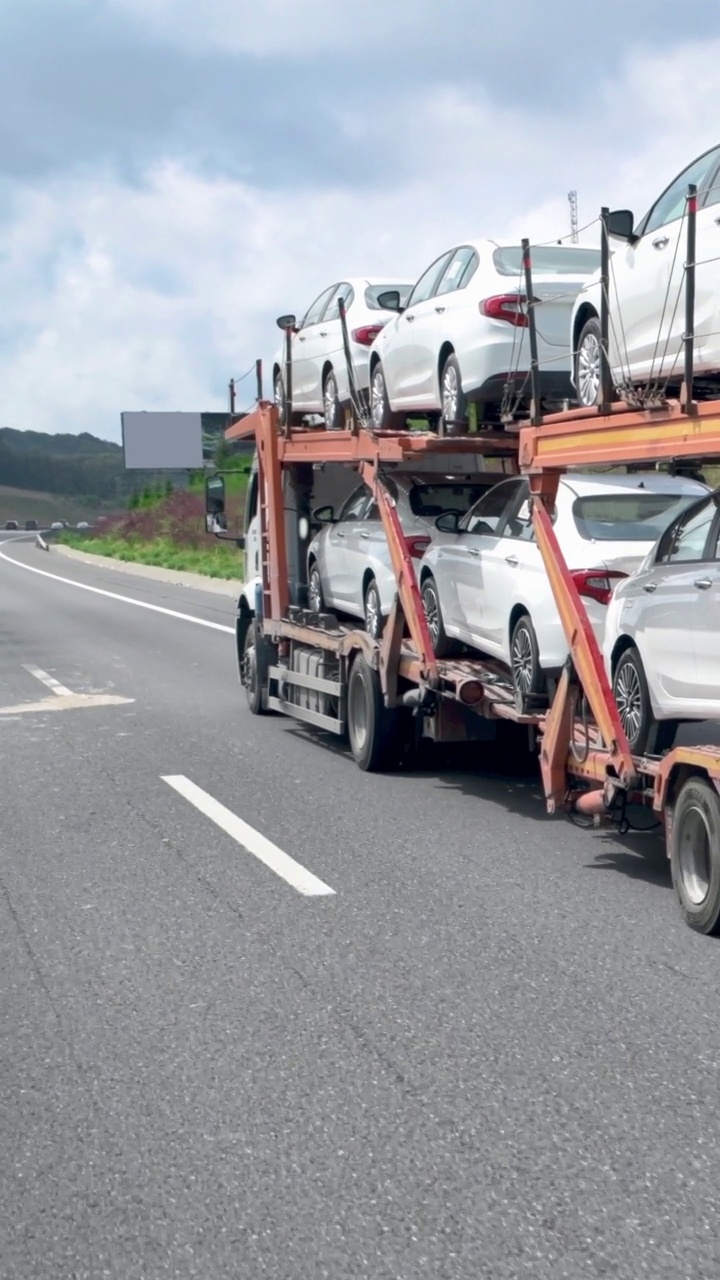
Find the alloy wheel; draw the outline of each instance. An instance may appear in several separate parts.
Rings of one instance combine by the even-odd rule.
[[[381,429],[383,422],[385,411],[385,388],[384,377],[380,366],[376,366],[372,376],[371,391],[371,414],[373,426],[377,429]]]
[[[457,418],[459,391],[457,370],[454,365],[450,364],[444,369],[443,380],[443,391],[442,395],[443,415],[446,422],[455,422]]]
[[[531,692],[533,684],[534,661],[532,645],[530,636],[525,626],[516,630],[513,640],[511,659],[511,664],[515,685],[519,692],[527,695]]]
[[[595,333],[588,332],[579,348],[578,355],[577,376],[580,401],[583,406],[590,407],[596,405],[600,382],[600,359],[601,353],[600,344]]]
[[[643,698],[642,689],[637,671],[634,665],[629,662],[624,662],[617,672],[614,684],[614,692],[619,715],[622,726],[628,740],[631,745],[637,740],[642,726],[643,708]]]

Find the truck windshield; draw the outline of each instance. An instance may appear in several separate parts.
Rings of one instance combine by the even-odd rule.
[[[577,529],[585,540],[655,542],[674,519],[687,507],[697,501],[699,494],[686,494],[639,492],[594,495],[577,498],[572,507]]]

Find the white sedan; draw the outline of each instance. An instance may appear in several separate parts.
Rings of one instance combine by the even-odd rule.
[[[438,534],[421,561],[419,577],[424,607],[437,656],[449,654],[458,641],[504,662],[511,670],[516,691],[521,699],[545,695],[547,672],[561,670],[569,650],[540,551],[534,539],[527,479],[518,477],[503,481],[485,494],[463,519],[448,514],[437,519]],[[708,489],[697,481],[653,473],[638,475],[569,474],[559,481],[554,528],[567,563],[599,642],[603,640],[607,608],[617,583],[638,566],[669,522]]]
[[[378,508],[368,488],[363,483],[350,495],[336,516],[332,506],[317,508],[313,519],[322,526],[308,547],[308,604],[317,613],[330,609],[364,620],[366,629],[373,638],[379,638],[385,617],[389,614],[397,589],[384,530]],[[488,473],[463,477],[402,475],[384,476],[384,481],[396,503],[397,513],[412,556],[419,560],[435,533],[435,519],[443,512],[452,511],[463,516],[483,493],[496,483],[497,474]]]
[[[504,400],[509,413],[527,409],[530,397],[530,344],[521,248],[517,246],[502,246],[488,240],[475,240],[447,250],[421,275],[405,304],[400,296],[381,295],[380,301],[397,312],[376,338],[370,354],[371,412],[375,429],[399,427],[409,413],[443,419],[447,434],[467,432],[469,403],[476,403],[478,422],[499,422]],[[571,362],[567,347],[567,330],[575,297],[599,265],[599,250],[572,245],[559,245],[532,249],[533,289],[536,302],[541,399],[545,408],[560,407],[571,394]]]
[[[350,404],[350,387],[342,337],[339,304],[341,297],[345,305],[355,383],[358,392],[367,400],[369,381],[368,359],[372,342],[394,313],[381,307],[378,301],[380,295],[390,290],[405,301],[413,282],[390,283],[368,278],[351,278],[331,285],[318,296],[297,326],[293,315],[278,318],[280,327],[291,332],[292,354],[292,372],[291,392],[293,416],[323,415],[328,429],[339,429],[343,424],[343,409]],[[273,362],[273,393],[276,403],[284,415],[286,405],[285,378],[286,351],[284,343]]]
[[[686,200],[689,183],[698,186],[698,209],[696,229],[695,370],[699,376],[697,388],[699,394],[705,381],[717,396],[720,379],[720,152],[717,146],[696,159],[671,182],[636,227],[630,210],[610,213],[610,234],[626,246],[612,252],[609,291],[609,357],[614,387],[621,393],[657,381],[677,392],[683,375],[683,336],[685,329]],[[598,272],[574,306],[570,329],[570,348],[574,355],[574,383],[581,406],[595,406],[600,397],[600,277]]]
[[[670,747],[680,722],[720,718],[720,663],[717,652],[720,635],[720,492],[701,498],[668,527],[636,573],[619,586],[608,611],[604,655],[621,719],[631,747],[636,753],[661,752]]]

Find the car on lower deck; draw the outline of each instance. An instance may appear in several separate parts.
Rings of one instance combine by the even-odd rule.
[[[618,587],[608,610],[603,656],[630,748],[637,754],[661,752],[671,747],[680,723],[720,718],[720,490],[702,498],[671,523],[638,570]]]
[[[379,302],[397,312],[376,337],[370,352],[370,389],[372,421],[376,430],[401,427],[407,415],[442,420],[447,434],[464,434],[468,429],[470,403],[475,403],[479,422],[499,423],[504,408],[511,414],[527,412],[530,396],[530,336],[522,251],[519,245],[501,245],[489,240],[472,240],[444,252],[419,278],[406,302],[399,296],[380,295]],[[567,332],[574,299],[599,265],[599,250],[575,245],[536,246],[532,252],[533,289],[537,327],[541,403],[544,408],[562,408],[565,399],[572,396],[570,355],[567,348]]]
[[[498,659],[510,668],[517,694],[523,698],[542,697],[547,693],[547,676],[561,670],[569,650],[540,550],[535,541],[527,479],[516,477],[503,481],[487,492],[463,518],[445,514],[437,520],[438,532],[419,565],[420,590],[436,655],[450,655],[459,643]],[[603,639],[608,605],[617,584],[636,569],[669,522],[708,489],[700,482],[653,472],[633,475],[567,474],[559,482],[554,521],[555,534],[599,642]]]
[[[320,526],[308,548],[308,606],[316,612],[330,610],[363,620],[369,634],[378,639],[394,600],[397,589],[380,512],[370,490],[363,483],[354,491],[336,514],[332,506],[317,508],[313,514],[314,522]],[[382,477],[396,504],[397,513],[412,556],[418,560],[435,535],[435,519],[448,510],[463,516],[482,494],[497,483],[497,473],[486,472],[463,476],[450,476],[399,474]]]

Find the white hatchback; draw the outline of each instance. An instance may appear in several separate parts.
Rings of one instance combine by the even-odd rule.
[[[458,641],[500,660],[510,668],[516,690],[521,697],[545,695],[547,673],[562,668],[569,650],[542,557],[534,537],[527,479],[518,477],[503,481],[485,494],[463,519],[446,514],[437,520],[438,532],[421,563],[419,575],[423,603],[437,656],[447,655]],[[603,638],[608,605],[616,584],[639,565],[668,523],[708,489],[697,481],[653,473],[629,475],[570,474],[559,481],[554,526],[558,541],[600,644]]]
[[[293,315],[281,317],[277,324],[291,332],[291,392],[293,417],[322,415],[329,430],[342,427],[343,410],[351,403],[349,380],[341,328],[339,300],[343,301],[346,308],[349,342],[356,388],[366,401],[369,387],[369,352],[375,338],[394,313],[379,306],[378,297],[389,290],[405,301],[413,282],[390,283],[368,278],[352,278],[332,284],[317,297],[298,326]],[[286,352],[284,343],[273,362],[273,396],[283,415],[286,405],[284,378]]]
[[[462,434],[467,430],[469,403],[476,403],[478,421],[499,423],[504,408],[512,416],[527,409],[530,397],[530,345],[521,247],[500,245],[488,240],[475,240],[446,251],[421,275],[405,304],[400,296],[381,295],[379,301],[397,312],[377,336],[370,353],[371,415],[376,430],[399,427],[407,415],[416,414],[444,420],[446,432]],[[546,409],[561,407],[572,394],[570,356],[567,349],[567,330],[575,297],[600,264],[598,249],[559,245],[532,249],[533,290],[536,303],[541,401]]]
[[[632,749],[638,754],[669,749],[680,722],[720,718],[720,493],[715,492],[695,503],[668,527],[636,573],[619,586],[608,611],[604,655],[623,726]]]
[[[384,619],[390,612],[397,589],[382,521],[376,504],[369,489],[363,483],[350,496],[336,515],[332,506],[319,507],[313,514],[315,522],[322,525],[308,547],[308,606],[318,613],[330,609],[364,620],[366,629],[375,639],[381,635]],[[497,475],[476,473],[469,477],[395,474],[391,479],[387,474],[382,478],[396,504],[397,513],[412,556],[419,560],[435,533],[435,518],[448,510],[463,516],[480,496],[496,483]]]
[[[678,391],[683,374],[683,337],[685,330],[686,199],[689,183],[698,186],[698,209],[696,226],[695,365],[698,395],[704,387],[716,395],[720,392],[720,145],[695,160],[674,179],[635,228],[633,214],[625,210],[609,214],[612,238],[626,243],[612,252],[609,291],[609,354],[613,383],[621,395],[647,384]],[[574,355],[574,382],[581,406],[594,406],[600,399],[600,277],[598,272],[575,303],[570,328],[570,348]]]

